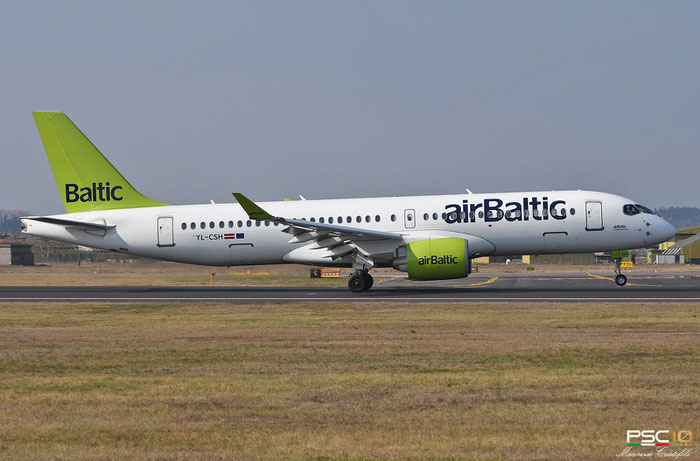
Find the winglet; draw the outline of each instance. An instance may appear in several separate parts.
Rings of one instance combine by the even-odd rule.
[[[252,220],[259,220],[263,221],[266,220],[275,221],[276,218],[264,210],[252,201],[240,193],[234,192],[233,195]]]

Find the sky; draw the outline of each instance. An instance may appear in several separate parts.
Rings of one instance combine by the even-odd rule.
[[[700,206],[700,2],[610,1],[563,2],[557,1],[294,1],[4,2],[0,4],[0,148],[1,159],[0,207],[43,213],[63,212],[61,200],[31,114],[34,109],[63,110],[138,190],[157,200],[175,204],[233,202],[231,192],[239,191],[256,200],[276,200],[301,194],[308,199],[461,193],[566,189],[593,189],[619,194],[649,206]]]

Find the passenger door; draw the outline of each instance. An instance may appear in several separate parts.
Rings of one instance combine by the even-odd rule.
[[[157,219],[158,239],[157,246],[162,247],[170,247],[175,246],[174,240],[173,221],[173,217],[160,217]]]
[[[592,202],[586,202],[586,231],[599,231],[604,229],[603,223],[602,208],[602,202]]]

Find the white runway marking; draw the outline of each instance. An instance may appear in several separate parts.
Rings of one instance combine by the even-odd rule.
[[[69,302],[92,301],[108,301],[121,302],[125,301],[152,302],[162,301],[177,302],[191,301],[196,302],[229,301],[306,301],[349,302],[414,301],[412,302],[430,301],[519,301],[523,302],[532,301],[550,302],[563,301],[603,301],[616,302],[635,301],[662,302],[685,301],[700,301],[700,296],[696,297],[317,297],[313,298],[303,297],[13,297],[1,298],[0,301],[25,301],[29,302],[46,301],[65,301]]]

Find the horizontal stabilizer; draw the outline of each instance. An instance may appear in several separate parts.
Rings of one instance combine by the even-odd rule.
[[[109,225],[100,223],[79,221],[59,218],[47,217],[27,217],[21,219],[27,219],[40,222],[61,225],[67,227],[78,228],[82,228],[86,230],[105,231],[108,229],[115,228],[115,225]]]

